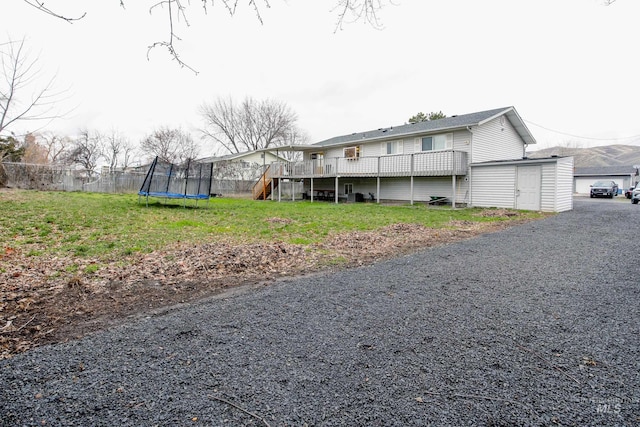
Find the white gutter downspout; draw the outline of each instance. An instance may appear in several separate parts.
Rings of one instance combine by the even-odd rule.
[[[466,168],[467,170],[468,202],[468,206],[471,207],[473,206],[472,201],[472,169],[469,165],[472,163],[473,155],[472,157],[473,149],[473,131],[472,126],[467,126],[467,130],[470,132],[469,147],[468,156]]]

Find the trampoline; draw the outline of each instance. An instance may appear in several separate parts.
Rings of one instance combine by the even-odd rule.
[[[149,198],[174,199],[179,199],[183,200],[183,206],[186,207],[187,200],[194,200],[196,208],[199,201],[209,201],[212,181],[213,163],[205,163],[189,160],[182,165],[173,164],[162,160],[156,157],[150,166],[139,192],[139,204],[142,197],[145,198],[147,207]]]

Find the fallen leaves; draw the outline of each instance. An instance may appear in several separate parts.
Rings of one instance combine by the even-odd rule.
[[[63,257],[29,256],[9,247],[0,252],[0,359],[26,350],[35,345],[75,338],[129,315],[200,298],[236,285],[248,283],[262,283],[279,277],[296,275],[330,268],[361,265],[411,252],[418,249],[451,242],[512,225],[514,221],[507,224],[501,222],[479,223],[450,223],[445,229],[434,229],[416,224],[393,224],[376,231],[361,231],[332,235],[322,243],[310,246],[276,242],[238,243],[220,242],[195,245],[184,243],[149,254],[140,254],[110,262],[71,256]],[[269,223],[282,227],[292,221],[284,218],[268,218]]]

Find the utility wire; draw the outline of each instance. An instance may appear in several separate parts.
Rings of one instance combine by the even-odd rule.
[[[527,123],[539,127],[548,131],[576,138],[582,139],[602,141],[621,141],[633,139],[639,139],[640,135],[631,136],[627,137],[619,138],[598,138],[581,136],[568,133],[552,129],[546,127],[530,121],[528,120],[523,120]]]

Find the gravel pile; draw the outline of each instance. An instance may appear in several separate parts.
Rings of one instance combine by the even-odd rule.
[[[73,342],[35,349],[0,363],[0,425],[153,426],[242,425],[267,426],[418,426],[437,425],[537,426],[640,425],[640,300],[638,242],[628,230],[640,219],[640,209],[626,202],[577,200],[574,211],[491,234],[348,271],[278,281],[267,286],[239,288],[209,300],[164,311]]]

